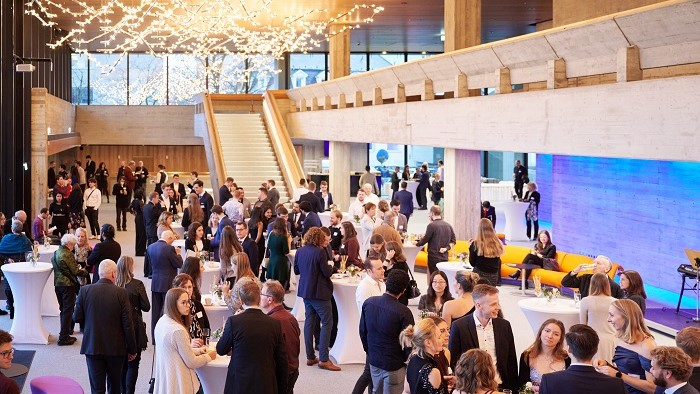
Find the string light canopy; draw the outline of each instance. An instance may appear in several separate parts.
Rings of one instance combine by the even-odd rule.
[[[377,14],[383,11],[383,7],[372,4],[357,4],[346,11],[330,17],[327,10],[313,9],[298,15],[278,18],[271,6],[272,0],[105,0],[96,5],[88,0],[29,0],[25,13],[37,18],[46,26],[57,26],[60,17],[73,19],[77,26],[49,44],[52,49],[69,42],[75,52],[86,54],[89,58],[91,52],[119,55],[113,63],[100,65],[103,73],[110,73],[128,52],[140,51],[159,56],[175,53],[184,53],[203,58],[213,54],[232,54],[250,60],[250,69],[260,72],[270,72],[256,69],[259,59],[273,57],[279,59],[287,52],[307,52],[318,48],[324,40],[328,40],[333,36],[372,22]],[[330,25],[339,25],[331,34]]]

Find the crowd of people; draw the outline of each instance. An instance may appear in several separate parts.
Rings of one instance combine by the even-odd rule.
[[[155,348],[151,383],[154,393],[197,393],[202,388],[195,370],[222,356],[231,355],[224,392],[292,393],[298,378],[303,328],[306,365],[329,371],[341,371],[328,356],[337,334],[338,314],[331,275],[352,264],[365,272],[354,295],[360,318],[357,332],[366,353],[366,366],[351,392],[489,394],[532,386],[539,393],[695,393],[700,384],[700,329],[688,327],[677,334],[677,347],[657,346],[644,320],[646,294],[640,274],[625,270],[618,284],[607,276],[613,265],[606,256],[597,256],[591,274],[582,274],[583,265],[566,274],[561,285],[580,289],[581,299],[580,323],[566,330],[562,322],[552,318],[541,325],[532,344],[517,357],[512,326],[503,314],[499,301],[500,265],[504,249],[495,232],[495,210],[486,202],[476,237],[469,241],[469,261],[475,269],[456,273],[456,299],[449,289],[450,278],[436,268],[438,262],[445,261],[457,242],[453,228],[442,218],[440,182],[432,191],[433,207],[421,200],[416,208],[406,183],[411,174],[394,169],[391,200],[379,199],[377,181],[366,174],[349,213],[360,222],[345,221],[326,185],[301,179],[288,208],[281,203],[274,180],[265,180],[258,189],[255,202],[229,177],[218,191],[217,204],[193,171],[186,186],[175,173],[171,183],[163,165],[155,175],[152,192],[146,192],[149,174],[143,163],[123,163],[111,193],[116,202],[116,225],[99,223],[99,209],[108,186],[104,162],[96,167],[89,156],[85,168],[77,160],[69,176],[64,170],[54,174],[52,207],[41,211],[29,228],[26,212],[17,211],[10,221],[0,216],[4,235],[0,243],[2,259],[19,259],[44,237],[60,244],[52,259],[56,297],[60,306],[59,346],[74,345],[76,323],[83,335],[80,352],[85,355],[92,392],[135,393],[142,351],[151,343]],[[418,296],[402,247],[414,209],[429,209],[430,222],[416,246],[426,246],[428,257],[428,292],[417,301],[422,318],[418,320],[408,307],[409,299]],[[210,256],[220,262],[219,281],[230,312],[215,348],[207,345],[212,331],[202,296],[204,263]],[[144,256],[144,276],[151,279],[150,297],[143,282],[134,277],[134,258],[123,254],[114,232],[127,229],[127,213],[134,215],[135,256]],[[557,253],[548,231],[538,231],[535,209],[534,232],[537,242],[522,263],[542,266]],[[283,301],[294,285],[307,310],[302,328]],[[11,335],[0,331],[0,369],[12,358]],[[537,204],[539,196],[516,164],[516,187],[529,186],[523,199]],[[184,251],[172,244],[179,237],[172,224],[177,218],[185,229]],[[0,376],[0,391],[13,393],[12,383]],[[323,227],[318,213],[330,211],[330,226]],[[10,317],[14,314],[11,290],[5,281]],[[142,313],[151,311],[151,331],[147,332]],[[416,175],[422,184],[428,168],[421,168]],[[99,237],[100,242],[92,246],[87,240]],[[293,262],[286,256],[296,248]],[[438,183],[445,174],[433,174]],[[90,235],[82,215],[88,217]],[[294,284],[292,272],[300,277]]]

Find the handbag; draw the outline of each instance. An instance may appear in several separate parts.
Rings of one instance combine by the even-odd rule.
[[[154,379],[153,375],[155,360],[155,354],[156,350],[154,345],[153,358],[151,372],[151,376],[149,382],[149,386],[148,393],[152,394],[154,391],[155,377]]]
[[[422,294],[416,282],[410,269],[410,267],[408,271],[411,278],[407,291],[407,294],[409,299],[413,299],[418,297]]]
[[[554,258],[544,258],[543,261],[543,268],[546,270],[556,271],[560,271],[560,267],[558,261]]]

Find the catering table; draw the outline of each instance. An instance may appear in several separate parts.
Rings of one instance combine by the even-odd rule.
[[[223,300],[217,303],[213,298],[211,294],[202,294],[202,303],[203,305],[210,323],[210,328],[212,333],[218,329],[224,327],[226,321],[232,314]],[[212,298],[214,304],[210,305],[205,305],[205,298]],[[201,290],[206,291],[209,289],[207,288]]]
[[[15,300],[15,314],[10,332],[14,336],[14,344],[49,344],[49,332],[45,326],[41,314],[41,294],[52,270],[52,264],[38,262],[35,267],[28,262],[19,262],[11,264],[5,264],[1,268],[12,289]]]
[[[521,271],[521,288],[519,292],[511,292],[515,295],[524,296],[528,295],[525,290],[526,280],[526,270],[531,270],[541,268],[540,266],[533,264],[507,264],[507,266],[517,269]]]
[[[501,201],[496,204],[503,210],[505,217],[505,227],[504,231],[507,241],[527,241],[526,232],[525,213],[529,205],[529,202],[509,201]]]
[[[518,301],[518,305],[526,317],[534,333],[537,333],[542,323],[548,319],[553,318],[562,321],[567,331],[573,325],[579,323],[579,308],[575,305],[573,300],[562,298],[556,298],[549,302],[543,297],[541,298],[526,298]]]
[[[58,301],[55,294],[54,277],[53,271],[52,270],[47,281],[46,281],[42,295],[41,310],[43,316],[59,316],[60,312]],[[59,245],[51,245],[46,247],[42,245],[38,247],[39,255],[40,255],[38,261],[51,264],[51,260],[53,256],[54,252],[58,250]]]
[[[215,282],[217,283],[221,281],[220,274],[220,262],[210,261],[212,262],[204,262],[204,271],[202,274],[202,278],[201,282],[203,291],[208,291],[210,286]]]
[[[330,211],[326,211],[318,214],[319,217],[323,226],[325,227],[329,227],[330,225],[330,216],[331,212]],[[351,216],[350,217],[348,212],[341,212],[343,213],[343,217],[341,222],[347,221],[354,222],[353,218]]]
[[[455,275],[460,271],[472,271],[471,266],[466,265],[461,262],[446,261],[448,262],[441,262],[436,265],[439,270],[446,274],[448,278],[449,288],[452,295],[456,298],[458,297]]]
[[[504,201],[511,200],[513,195],[515,194],[514,185],[514,181],[502,181],[498,183],[481,183],[481,201],[489,201],[493,206],[495,201]]]
[[[181,254],[183,259],[183,263],[186,258],[186,253],[187,251],[185,247],[185,240],[182,238],[173,241],[172,246],[176,248],[179,247],[181,248]]]
[[[185,231],[184,227],[182,226],[180,222],[173,222],[171,225],[171,227],[176,234],[177,234],[180,239],[184,239],[184,235]]]
[[[407,264],[413,273],[415,266],[415,260],[419,251],[423,248],[417,246],[410,242],[405,242],[402,246],[403,251]]]
[[[407,188],[406,190],[412,193],[413,199],[414,208],[416,208],[420,207],[417,200],[416,195],[417,197],[417,189],[419,182],[411,180],[405,182],[407,182]],[[427,189],[426,191],[426,196],[427,196]],[[426,197],[426,201],[427,201],[427,197]]]
[[[219,394],[224,392],[225,383],[229,364],[231,360],[231,356],[217,356],[216,359],[204,366],[196,369],[196,373],[200,380],[204,393],[205,394]],[[211,343],[210,347],[215,346],[215,343]]]
[[[356,302],[355,295],[359,282],[355,283],[348,278],[341,279],[332,279],[334,287],[333,296],[335,299],[338,310],[338,330],[335,343],[330,352],[330,356],[334,358],[337,364],[364,364],[366,360],[366,356],[359,334],[359,324],[360,318]]]

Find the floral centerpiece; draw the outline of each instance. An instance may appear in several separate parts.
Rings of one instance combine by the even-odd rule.
[[[535,296],[540,297],[543,295],[542,290],[541,280],[540,276],[536,275],[532,277],[533,279]]]
[[[356,266],[351,264],[351,265],[346,267],[346,272],[350,274],[350,276],[354,278],[356,276],[361,272],[361,269]]]
[[[31,251],[26,253],[28,254],[26,255],[27,259],[33,267],[35,267],[40,258],[40,254],[38,249],[38,245],[34,244]]]
[[[360,222],[360,216],[356,215],[354,215],[353,218],[355,222],[355,223],[359,224]]]
[[[535,387],[532,382],[528,382],[522,386],[519,390],[519,394],[535,394],[538,392],[533,388]]]
[[[173,216],[173,221],[176,222],[180,222],[182,218],[180,214],[179,213],[175,213]]]
[[[219,300],[223,300],[223,284],[219,283],[213,283],[210,288],[210,291],[213,297],[215,297]]]
[[[336,204],[334,204],[330,206],[330,210],[333,211],[338,210],[340,209],[338,205]]]
[[[203,264],[207,264],[206,263],[209,259],[209,253],[206,251],[200,251],[199,253],[199,257]]]
[[[469,262],[469,253],[467,252],[462,252],[457,255],[457,257],[462,264],[462,266],[466,269],[473,269],[473,268]]]
[[[553,299],[560,297],[560,292],[558,288],[543,288],[542,292],[547,301],[552,303]]]
[[[50,247],[51,243],[51,241],[48,236],[45,236],[43,240],[44,247],[47,249]]]
[[[215,330],[212,334],[212,338],[214,342],[218,342],[220,339],[223,333],[223,327],[219,327],[219,328]]]

